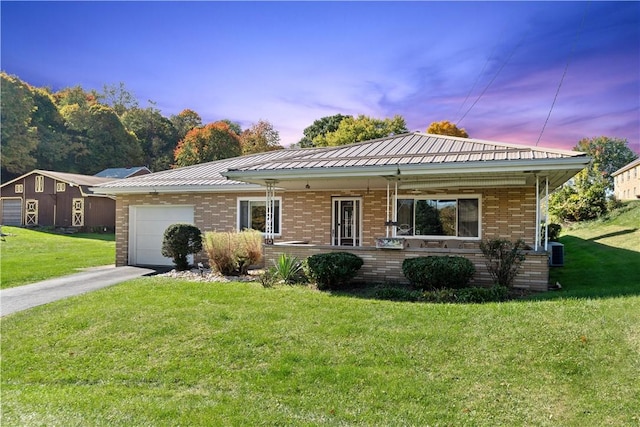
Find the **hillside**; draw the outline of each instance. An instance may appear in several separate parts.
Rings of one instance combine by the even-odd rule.
[[[558,293],[564,296],[589,297],[640,294],[640,201],[631,201],[602,219],[576,224],[563,230],[559,242],[565,245],[565,266],[551,269],[551,283],[559,282],[563,289]]]

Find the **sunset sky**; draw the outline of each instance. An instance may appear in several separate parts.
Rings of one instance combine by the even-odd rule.
[[[640,2],[199,2],[1,2],[1,69],[35,86],[47,86],[55,90],[80,84],[86,91],[123,82],[145,107],[151,99],[166,117],[188,108],[200,114],[205,123],[223,119],[236,120],[244,129],[261,119],[273,123],[285,146],[299,141],[303,130],[317,119],[335,114],[364,115],[381,118],[403,115],[410,130],[424,131],[432,121],[449,120],[466,129],[471,137],[533,145],[571,149],[582,138],[602,135],[627,139],[631,148],[640,154]],[[544,133],[539,137],[552,108]]]

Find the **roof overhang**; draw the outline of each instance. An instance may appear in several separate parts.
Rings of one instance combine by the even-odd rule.
[[[117,187],[110,187],[106,188],[100,187],[92,187],[91,189],[95,194],[114,195],[141,194],[153,194],[151,195],[164,194],[203,193],[225,193],[248,192],[260,192],[264,191],[264,185],[244,184],[231,184],[230,185],[202,186],[198,185],[178,186],[171,186],[167,185],[159,186],[148,186],[126,187],[119,188]]]
[[[298,190],[308,189],[383,188],[390,181],[397,181],[400,188],[442,188],[516,186],[535,185],[536,177],[548,178],[550,187],[555,188],[564,183],[588,164],[589,158],[585,156],[578,156],[568,158],[521,160],[484,161],[463,163],[411,164],[377,166],[266,170],[232,170],[222,173],[226,178],[262,186],[269,181],[277,181],[276,187],[281,189]]]

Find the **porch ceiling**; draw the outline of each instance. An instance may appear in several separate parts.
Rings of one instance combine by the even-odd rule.
[[[310,174],[306,177],[280,177],[276,179],[258,179],[250,181],[257,184],[275,181],[275,187],[280,190],[295,191],[326,191],[349,190],[361,191],[374,190],[386,190],[388,183],[394,186],[398,182],[398,188],[403,191],[424,192],[462,188],[531,187],[536,185],[536,175],[542,180],[549,178],[549,188],[554,189],[569,179],[582,168],[577,167],[573,169],[524,171],[518,172],[506,170],[502,171],[467,173],[460,171],[456,172],[425,175],[404,175],[400,174],[361,176],[341,176],[337,177],[317,176]]]

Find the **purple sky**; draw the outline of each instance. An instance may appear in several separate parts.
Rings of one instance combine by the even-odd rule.
[[[151,99],[166,117],[189,107],[199,113],[205,122],[228,118],[245,128],[261,119],[270,121],[279,132],[283,146],[300,140],[303,130],[317,119],[339,113],[384,118],[399,114],[405,118],[409,129],[424,131],[430,122],[444,120],[456,122],[475,138],[536,145],[562,79],[562,85],[539,145],[570,149],[583,137],[607,136],[628,139],[631,148],[640,154],[640,2],[148,2],[1,2],[1,69],[35,86],[48,86],[55,90],[79,84],[87,90],[123,82],[145,107]]]

